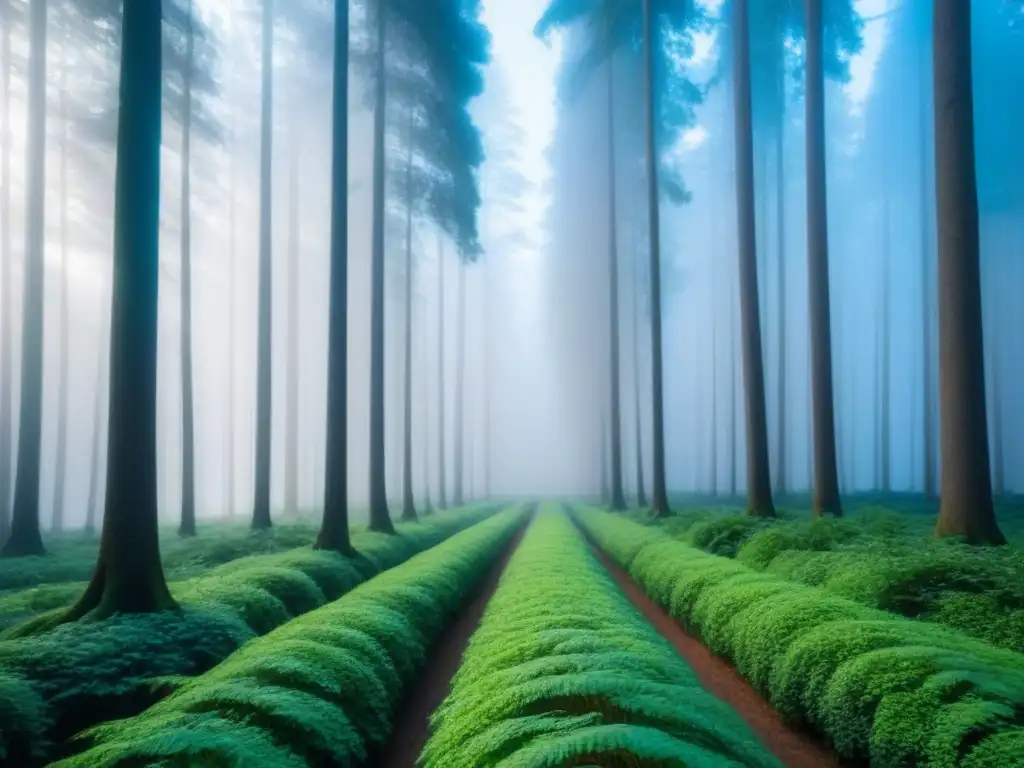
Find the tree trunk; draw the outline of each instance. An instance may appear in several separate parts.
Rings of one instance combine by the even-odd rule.
[[[717,313],[712,312],[711,323],[711,401],[710,407],[711,427],[710,466],[709,474],[710,480],[710,490],[713,496],[718,496],[718,401],[717,348]]]
[[[259,530],[270,528],[272,524],[270,510],[272,399],[272,237],[273,81],[274,0],[263,0],[261,72],[262,81],[261,116],[260,191],[257,385],[254,496],[252,528]]]
[[[59,89],[60,150],[59,162],[60,176],[59,196],[60,200],[60,312],[59,407],[56,457],[54,479],[54,494],[52,514],[52,528],[56,533],[64,529],[67,468],[67,440],[70,400],[69,373],[69,291],[68,258],[68,159],[67,145],[69,138],[67,108],[67,56],[68,36],[65,31],[61,44],[61,69]]]
[[[430,405],[429,388],[425,385],[421,387],[422,395],[422,449],[424,500],[422,515],[427,517],[433,513],[429,478],[430,472],[430,447],[431,443],[429,434],[430,414]],[[421,365],[423,370],[427,369],[429,335],[427,329],[427,319],[426,304],[424,300],[421,320],[422,336],[420,345],[422,350]]]
[[[413,147],[413,127],[414,113],[410,107],[408,147],[406,175],[406,226],[405,299],[404,378],[403,392],[404,397],[403,452],[403,506],[401,520],[409,521],[417,519],[413,489],[412,411],[412,376],[413,290],[412,228],[413,216],[412,181]]]
[[[805,16],[807,20],[805,119],[807,129],[806,150],[809,304],[811,338],[812,398],[815,461],[814,468],[813,515],[820,516],[824,514],[842,515],[836,463],[835,424],[833,396],[827,212],[827,194],[825,148],[822,0],[805,0]]]
[[[385,139],[386,104],[385,64],[386,18],[383,8],[378,8],[376,24],[376,69],[373,153],[373,216],[371,278],[370,383],[369,508],[370,530],[393,534],[394,528],[389,516],[385,470],[385,389],[384,385],[385,327],[384,241],[385,237]]]
[[[748,0],[736,0],[733,7],[734,94],[737,213],[738,220],[741,339],[746,413],[748,514],[765,517],[775,517],[770,480],[768,443],[757,270],[750,57]]]
[[[229,177],[229,245],[228,330],[227,412],[226,417],[226,511],[229,518],[233,518],[236,512],[235,491],[236,468],[235,455],[236,382],[236,316],[237,244],[236,185],[237,181],[236,164],[237,144],[235,107],[231,106],[230,144],[228,148],[230,168]]]
[[[299,158],[300,138],[298,129],[297,108],[294,118],[289,174],[289,248],[288,271],[288,332],[285,453],[284,499],[285,512],[293,516],[298,513],[298,464],[299,440],[298,431],[299,411],[300,327],[299,307],[300,295],[299,283],[300,277],[299,262],[301,258],[299,187]]]
[[[481,353],[483,366],[483,383],[482,388],[483,410],[483,461],[484,465],[483,498],[489,499],[491,495],[492,481],[492,387],[491,379],[492,369],[491,349],[493,345],[492,330],[493,322],[490,297],[490,260],[494,254],[489,254],[483,265],[483,290],[484,298],[482,312],[483,328]]]
[[[634,302],[633,323],[633,349],[635,440],[636,474],[636,487],[637,507],[644,508],[648,505],[644,484],[643,447],[642,413],[641,404],[641,364],[639,331],[641,320],[641,312],[640,277],[639,260],[636,253],[632,253],[633,267],[633,298]]]
[[[781,102],[778,129],[776,135],[776,207],[778,271],[776,300],[778,316],[778,368],[777,411],[778,419],[776,477],[776,488],[779,493],[786,494],[788,487],[788,457],[789,453],[787,411],[787,331],[786,292],[787,274],[785,203],[785,127],[786,113],[784,60],[780,66],[780,96]]]
[[[102,419],[102,394],[106,385],[104,374],[106,369],[105,361],[109,356],[109,350],[106,336],[104,336],[101,346],[101,352],[97,359],[97,363],[93,409],[93,429],[90,458],[90,478],[85,521],[85,531],[90,534],[94,532],[98,515],[100,484],[100,463],[102,444],[101,440],[104,427]]]
[[[71,620],[91,612],[96,619],[116,613],[144,613],[174,608],[175,604],[167,587],[160,559],[156,475],[157,453],[156,413],[159,258],[159,202],[160,192],[162,15],[160,5],[142,0],[127,0],[123,5],[120,95],[115,183],[114,248],[107,482],[106,505],[97,567],[82,598],[66,615]]]
[[[454,402],[453,446],[454,476],[453,503],[455,507],[461,507],[465,503],[464,492],[465,431],[464,422],[465,409],[464,400],[466,365],[465,347],[466,343],[466,264],[461,258],[458,263],[457,332],[455,397]]]
[[[939,262],[940,384],[941,500],[936,532],[939,536],[962,536],[971,544],[1005,544],[1005,539],[996,522],[992,499],[985,396],[978,208],[975,164],[971,48],[971,16],[969,0],[935,0],[933,26],[933,63],[935,118],[935,153]]]
[[[438,464],[439,470],[438,493],[438,508],[443,509],[447,507],[446,491],[445,400],[445,334],[444,311],[445,306],[444,255],[443,235],[439,230],[438,237],[438,350],[437,354],[438,366]]]
[[[656,31],[651,5],[654,0],[643,0],[644,78],[648,223],[649,228],[651,344],[652,359],[653,467],[652,512],[655,517],[665,517],[671,514],[667,494],[665,471],[661,295],[659,191],[655,125],[656,115],[653,67],[655,44],[653,37]]]
[[[608,449],[607,438],[607,425],[606,420],[602,414],[600,427],[601,431],[600,436],[600,500],[602,505],[607,505],[611,499],[607,458]]]
[[[608,213],[609,240],[608,247],[609,312],[610,392],[610,449],[610,473],[611,509],[623,512],[627,507],[623,490],[620,373],[619,302],[619,283],[616,179],[615,126],[614,55],[608,60],[607,93],[607,133]]]
[[[182,74],[184,103],[182,121],[181,194],[181,316],[182,435],[182,480],[181,515],[179,535],[188,537],[196,535],[194,405],[192,342],[191,223],[191,205],[190,176],[191,154],[192,73],[194,52],[193,7],[190,0],[188,10],[187,50],[184,70]]]
[[[887,493],[892,490],[891,473],[891,420],[890,416],[891,402],[891,335],[890,331],[891,275],[890,202],[887,190],[884,205],[884,222],[885,238],[883,250],[882,281],[880,297],[882,306],[881,319],[881,351],[880,424],[880,489]]]
[[[10,557],[42,554],[44,550],[39,527],[39,501],[43,373],[44,303],[46,91],[47,0],[31,0],[29,7],[29,50],[27,88],[27,113],[26,226],[25,235],[20,419],[16,475],[10,534],[0,554]]]
[[[321,527],[315,544],[316,548],[332,550],[347,554],[352,552],[348,520],[347,491],[347,413],[348,225],[348,118],[349,0],[335,0],[333,76],[331,194],[331,219],[326,436],[324,487],[324,505]]]
[[[10,203],[11,191],[11,38],[12,16],[10,0],[0,0],[0,18],[4,19],[0,33],[0,84],[2,88],[3,125],[0,129],[0,546],[5,545],[10,529],[13,424],[12,411],[12,292]]]
[[[931,256],[931,233],[927,185],[931,163],[927,154],[928,119],[926,95],[931,86],[926,77],[927,44],[922,42],[921,59],[921,103],[920,114],[922,139],[919,143],[919,154],[921,189],[920,195],[922,323],[923,459],[923,485],[925,496],[931,500],[938,495],[937,480],[937,469],[934,378],[932,313],[933,299],[931,280],[932,263]]]
[[[729,374],[730,401],[729,436],[728,448],[729,454],[728,474],[729,480],[729,496],[734,499],[737,495],[738,465],[737,447],[738,415],[738,393],[739,389],[738,372],[736,361],[736,317],[737,313],[736,300],[738,287],[734,281],[730,291],[729,310],[730,321]]]
[[[992,409],[993,413],[992,426],[992,474],[993,490],[994,494],[1001,496],[1006,493],[1005,472],[1003,418],[1004,418],[1001,376],[1000,332],[997,326],[993,326],[993,338],[991,344],[991,367]]]

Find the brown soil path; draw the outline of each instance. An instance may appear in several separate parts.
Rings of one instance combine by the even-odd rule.
[[[675,648],[679,654],[693,669],[703,687],[732,707],[746,722],[767,748],[789,768],[839,768],[845,765],[832,750],[809,735],[791,728],[761,695],[725,661],[711,653],[700,641],[692,636],[660,606],[648,597],[634,580],[597,547],[592,545],[592,550],[636,607],[648,620]]]
[[[394,726],[390,739],[370,761],[370,765],[386,768],[412,768],[429,738],[429,718],[448,694],[451,680],[461,664],[462,655],[473,633],[479,624],[486,606],[497,587],[501,575],[523,536],[532,518],[531,514],[496,559],[477,587],[475,593],[444,631],[429,654],[421,674],[410,686],[394,717]]]

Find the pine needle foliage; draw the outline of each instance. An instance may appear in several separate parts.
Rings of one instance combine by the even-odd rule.
[[[176,688],[167,679],[194,677],[214,667],[246,642],[347,593],[361,583],[404,562],[493,514],[493,507],[472,507],[416,524],[399,525],[396,537],[362,530],[352,535],[356,558],[305,547],[286,552],[238,558],[191,580],[170,583],[172,594],[183,610],[153,614],[125,615],[98,622],[86,620],[53,626],[65,610],[64,606],[8,630],[10,638],[0,641],[0,753],[9,752],[15,765],[53,755],[59,745],[83,729],[103,721],[135,715]]]
[[[97,726],[79,737],[89,748],[56,764],[68,768],[128,765],[293,766],[364,764],[391,733],[394,713],[403,693],[404,685],[424,664],[430,647],[523,519],[521,506],[496,515],[360,585],[340,599],[294,619],[266,635],[251,641],[209,672],[179,686],[176,691],[138,716]]]
[[[1020,766],[1024,726],[1024,656],[988,644],[937,624],[898,617],[770,574],[754,571],[736,561],[704,553],[653,529],[591,508],[576,508],[573,517],[613,559],[626,568],[647,594],[700,636],[712,652],[727,658],[788,720],[816,729],[832,743],[840,756],[853,761],[868,761],[873,768],[980,766]]]
[[[728,706],[700,687],[692,670],[634,608],[592,554],[565,514],[547,507],[539,513],[510,562],[455,675],[449,695],[431,718],[432,735],[419,761],[427,768],[484,768],[488,766],[549,766],[590,765],[655,768],[662,766],[774,766],[779,765]]]

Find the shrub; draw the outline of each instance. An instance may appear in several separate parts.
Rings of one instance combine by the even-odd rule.
[[[360,554],[355,558],[305,548],[283,553],[241,558],[194,579],[170,585],[183,610],[158,614],[116,616],[101,622],[80,621],[52,627],[52,615],[42,614],[21,630],[28,636],[0,641],[0,680],[6,675],[25,684],[44,702],[42,720],[46,726],[26,740],[8,736],[20,732],[11,714],[15,694],[0,685],[0,749],[8,749],[22,760],[44,753],[82,729],[108,719],[134,715],[167,693],[167,686],[157,682],[158,678],[195,676],[213,667],[245,642],[338,597],[382,569],[391,568],[414,554],[429,548],[487,516],[491,510],[475,508],[433,517],[424,523],[398,524],[399,536],[362,531],[353,534],[353,543]]]
[[[450,617],[463,603],[502,546],[522,521],[522,512],[511,510],[466,531],[359,586],[344,597],[292,621],[246,645],[208,673],[183,684],[174,693],[134,718],[97,726],[81,736],[90,748],[57,764],[68,767],[134,764],[307,766],[363,764],[391,732],[392,717],[402,696],[404,681],[423,665],[431,646]]]
[[[576,509],[576,519],[615,561],[628,562],[631,575],[682,623],[697,630],[711,650],[732,660],[739,672],[764,693],[787,719],[813,727],[828,738],[843,758],[870,761],[872,766],[1019,765],[1020,730],[1024,725],[1024,657],[928,622],[916,622],[745,567],[740,563],[711,555],[665,537],[638,551],[618,544],[636,537],[636,524],[592,509]]]
[[[420,759],[425,768],[481,768],[498,765],[719,765],[772,766],[779,765],[728,706],[700,687],[692,670],[632,606],[591,553],[566,517],[548,509],[535,520],[508,566],[452,682],[451,693],[431,718],[432,735]]]

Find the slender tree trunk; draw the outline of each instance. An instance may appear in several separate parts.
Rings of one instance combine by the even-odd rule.
[[[263,0],[261,71],[262,81],[261,114],[259,269],[257,390],[256,395],[256,443],[253,516],[251,525],[253,529],[268,529],[272,525],[270,509],[272,402],[272,191],[273,127],[273,76],[274,0]]]
[[[11,30],[13,23],[10,0],[0,0],[0,17],[4,21],[0,30],[0,82],[2,97],[3,124],[0,128],[0,314],[0,401],[0,547],[5,544],[10,531],[13,427],[12,399],[12,291],[10,202],[12,181],[11,164]]]
[[[969,0],[935,0],[933,26],[933,64],[935,116],[935,154],[939,260],[940,383],[941,501],[936,531],[939,536],[962,536],[972,544],[1005,544],[1005,539],[996,522],[992,499],[985,397],[979,230],[975,158],[971,48],[971,13]]]
[[[413,407],[412,387],[413,281],[412,238],[413,222],[412,175],[413,153],[413,127],[414,113],[410,107],[409,118],[409,131],[406,176],[406,232],[405,295],[404,382],[403,386],[404,402],[403,447],[403,505],[401,519],[407,521],[417,519],[413,489],[412,411]]]
[[[438,366],[438,464],[439,470],[438,493],[438,508],[443,509],[447,507],[446,491],[445,400],[445,334],[444,311],[445,307],[444,254],[443,237],[439,230],[438,237],[438,350],[437,354]]]
[[[610,503],[613,510],[624,511],[627,507],[623,490],[620,370],[618,233],[617,228],[616,164],[615,151],[615,114],[614,57],[608,60],[607,91],[607,133],[608,213],[609,240],[608,245],[609,316],[610,388],[610,451],[611,471],[610,484],[611,496]]]
[[[394,528],[389,516],[385,470],[385,373],[384,368],[385,346],[384,246],[385,232],[385,136],[386,102],[385,62],[386,16],[382,8],[377,11],[376,30],[376,54],[373,162],[373,218],[371,275],[370,388],[369,503],[370,529],[393,534]]]
[[[712,312],[711,325],[711,400],[710,411],[711,425],[710,468],[709,472],[710,482],[710,490],[713,496],[717,496],[719,491],[718,484],[718,411],[717,332],[717,313]]]
[[[650,266],[650,310],[651,320],[653,443],[652,511],[655,518],[671,515],[667,494],[665,471],[662,340],[660,234],[658,160],[655,132],[656,109],[653,65],[656,27],[651,6],[653,0],[643,0],[644,78],[647,190]]]
[[[59,193],[60,199],[60,314],[59,407],[52,518],[52,529],[57,532],[64,529],[67,471],[67,440],[70,399],[69,374],[69,291],[68,258],[69,223],[68,216],[68,176],[67,145],[69,138],[67,108],[67,75],[68,63],[67,56],[68,36],[65,30],[61,43],[61,69],[59,90],[60,152],[59,159],[60,181]]]
[[[20,422],[15,486],[10,534],[0,554],[4,556],[40,555],[44,552],[39,523],[44,319],[45,181],[47,0],[30,0],[29,12],[28,102],[26,192],[26,219],[24,269]]]
[[[158,535],[156,401],[159,262],[159,221],[162,69],[161,65],[162,17],[160,5],[142,0],[126,0],[123,7],[120,96],[115,183],[114,252],[106,509],[96,570],[82,598],[66,616],[71,620],[91,612],[96,619],[115,613],[143,613],[173,608],[175,604],[167,587],[161,564]]]
[[[315,546],[344,553],[352,553],[348,520],[347,473],[347,410],[348,228],[348,120],[349,0],[335,0],[332,107],[331,218],[326,442],[324,484],[324,506],[321,526]]]
[[[786,114],[785,91],[785,72],[784,63],[780,68],[780,96],[781,102],[778,129],[776,133],[776,207],[778,271],[776,300],[778,316],[778,376],[777,405],[778,419],[776,477],[776,488],[779,493],[784,494],[788,491],[789,456],[787,408],[787,303],[786,299],[787,267],[785,201],[785,128]]]
[[[228,148],[230,169],[229,174],[229,274],[228,297],[228,358],[227,387],[228,392],[226,438],[226,509],[228,517],[233,518],[236,512],[235,489],[236,470],[235,453],[236,438],[235,434],[236,396],[236,337],[237,225],[236,205],[237,163],[236,115],[234,104],[231,108],[230,144]]]
[[[461,258],[458,263],[457,329],[456,370],[453,435],[454,474],[453,504],[459,508],[465,503],[464,492],[465,430],[464,419],[465,412],[464,399],[466,368],[465,350],[466,342],[466,264]]]
[[[182,478],[181,515],[179,536],[194,536],[196,532],[194,404],[192,337],[191,224],[191,180],[190,176],[191,156],[192,76],[194,49],[193,8],[190,0],[188,9],[187,51],[183,79],[183,93],[184,103],[182,120],[181,196],[181,330],[182,422]]]
[[[921,52],[921,103],[920,114],[922,139],[919,143],[919,154],[921,189],[920,197],[922,321],[923,461],[923,484],[925,496],[930,499],[938,496],[935,414],[935,390],[933,353],[934,337],[932,318],[933,296],[932,292],[931,225],[927,187],[932,161],[928,158],[926,138],[930,131],[926,94],[932,88],[926,77],[927,43],[923,41]]]
[[[288,335],[287,368],[284,503],[286,513],[295,516],[298,511],[298,467],[299,437],[298,433],[299,411],[300,327],[299,305],[300,297],[300,274],[299,263],[301,259],[299,181],[299,150],[301,139],[298,128],[297,107],[294,118],[289,175],[289,248],[288,271]]]
[[[881,301],[882,305],[881,322],[881,395],[880,399],[881,443],[879,447],[880,467],[880,489],[887,493],[892,490],[891,473],[891,420],[890,416],[891,402],[891,335],[890,331],[891,277],[890,203],[887,191],[885,201],[884,216],[885,242],[883,250]]]
[[[423,435],[421,443],[422,449],[424,500],[422,516],[430,516],[434,510],[431,502],[430,479],[430,449],[431,441],[429,433],[430,415],[430,405],[429,388],[425,385],[421,387],[422,395],[422,431]],[[428,340],[426,302],[422,301],[423,311],[421,317],[422,336],[420,345],[422,350],[421,359],[421,368],[426,371],[428,359]]]
[[[90,457],[90,478],[85,520],[85,529],[87,533],[94,533],[99,509],[100,477],[100,464],[104,424],[102,420],[102,394],[107,384],[104,374],[106,370],[106,361],[109,357],[109,344],[105,334],[101,343],[101,352],[97,359],[97,363],[93,409],[93,427]]]
[[[729,385],[730,389],[729,404],[729,439],[728,443],[729,459],[728,471],[729,481],[729,494],[732,499],[737,496],[738,464],[738,448],[737,444],[738,418],[738,398],[739,388],[736,346],[736,321],[737,309],[736,302],[738,286],[735,280],[730,291],[729,309],[730,323]]]
[[[767,426],[757,270],[750,58],[748,0],[735,0],[733,8],[734,93],[737,212],[738,221],[740,298],[743,370],[746,412],[748,514],[765,517],[775,516],[770,479]]]
[[[608,450],[607,423],[605,418],[602,414],[600,427],[601,431],[600,438],[600,497],[602,505],[608,505],[611,496],[609,480],[608,463]]]
[[[633,252],[632,256],[633,268],[633,298],[634,302],[633,323],[633,347],[635,442],[636,472],[636,487],[637,507],[646,508],[648,504],[644,484],[643,447],[643,424],[641,404],[641,363],[639,331],[641,322],[640,266],[637,254]]]
[[[822,0],[805,0],[805,16],[807,20],[806,91],[805,98],[807,135],[806,146],[807,185],[808,269],[810,305],[811,351],[815,465],[813,513],[817,516],[825,514],[842,515],[836,464],[835,423],[833,397],[827,213],[827,194],[825,148]]]

